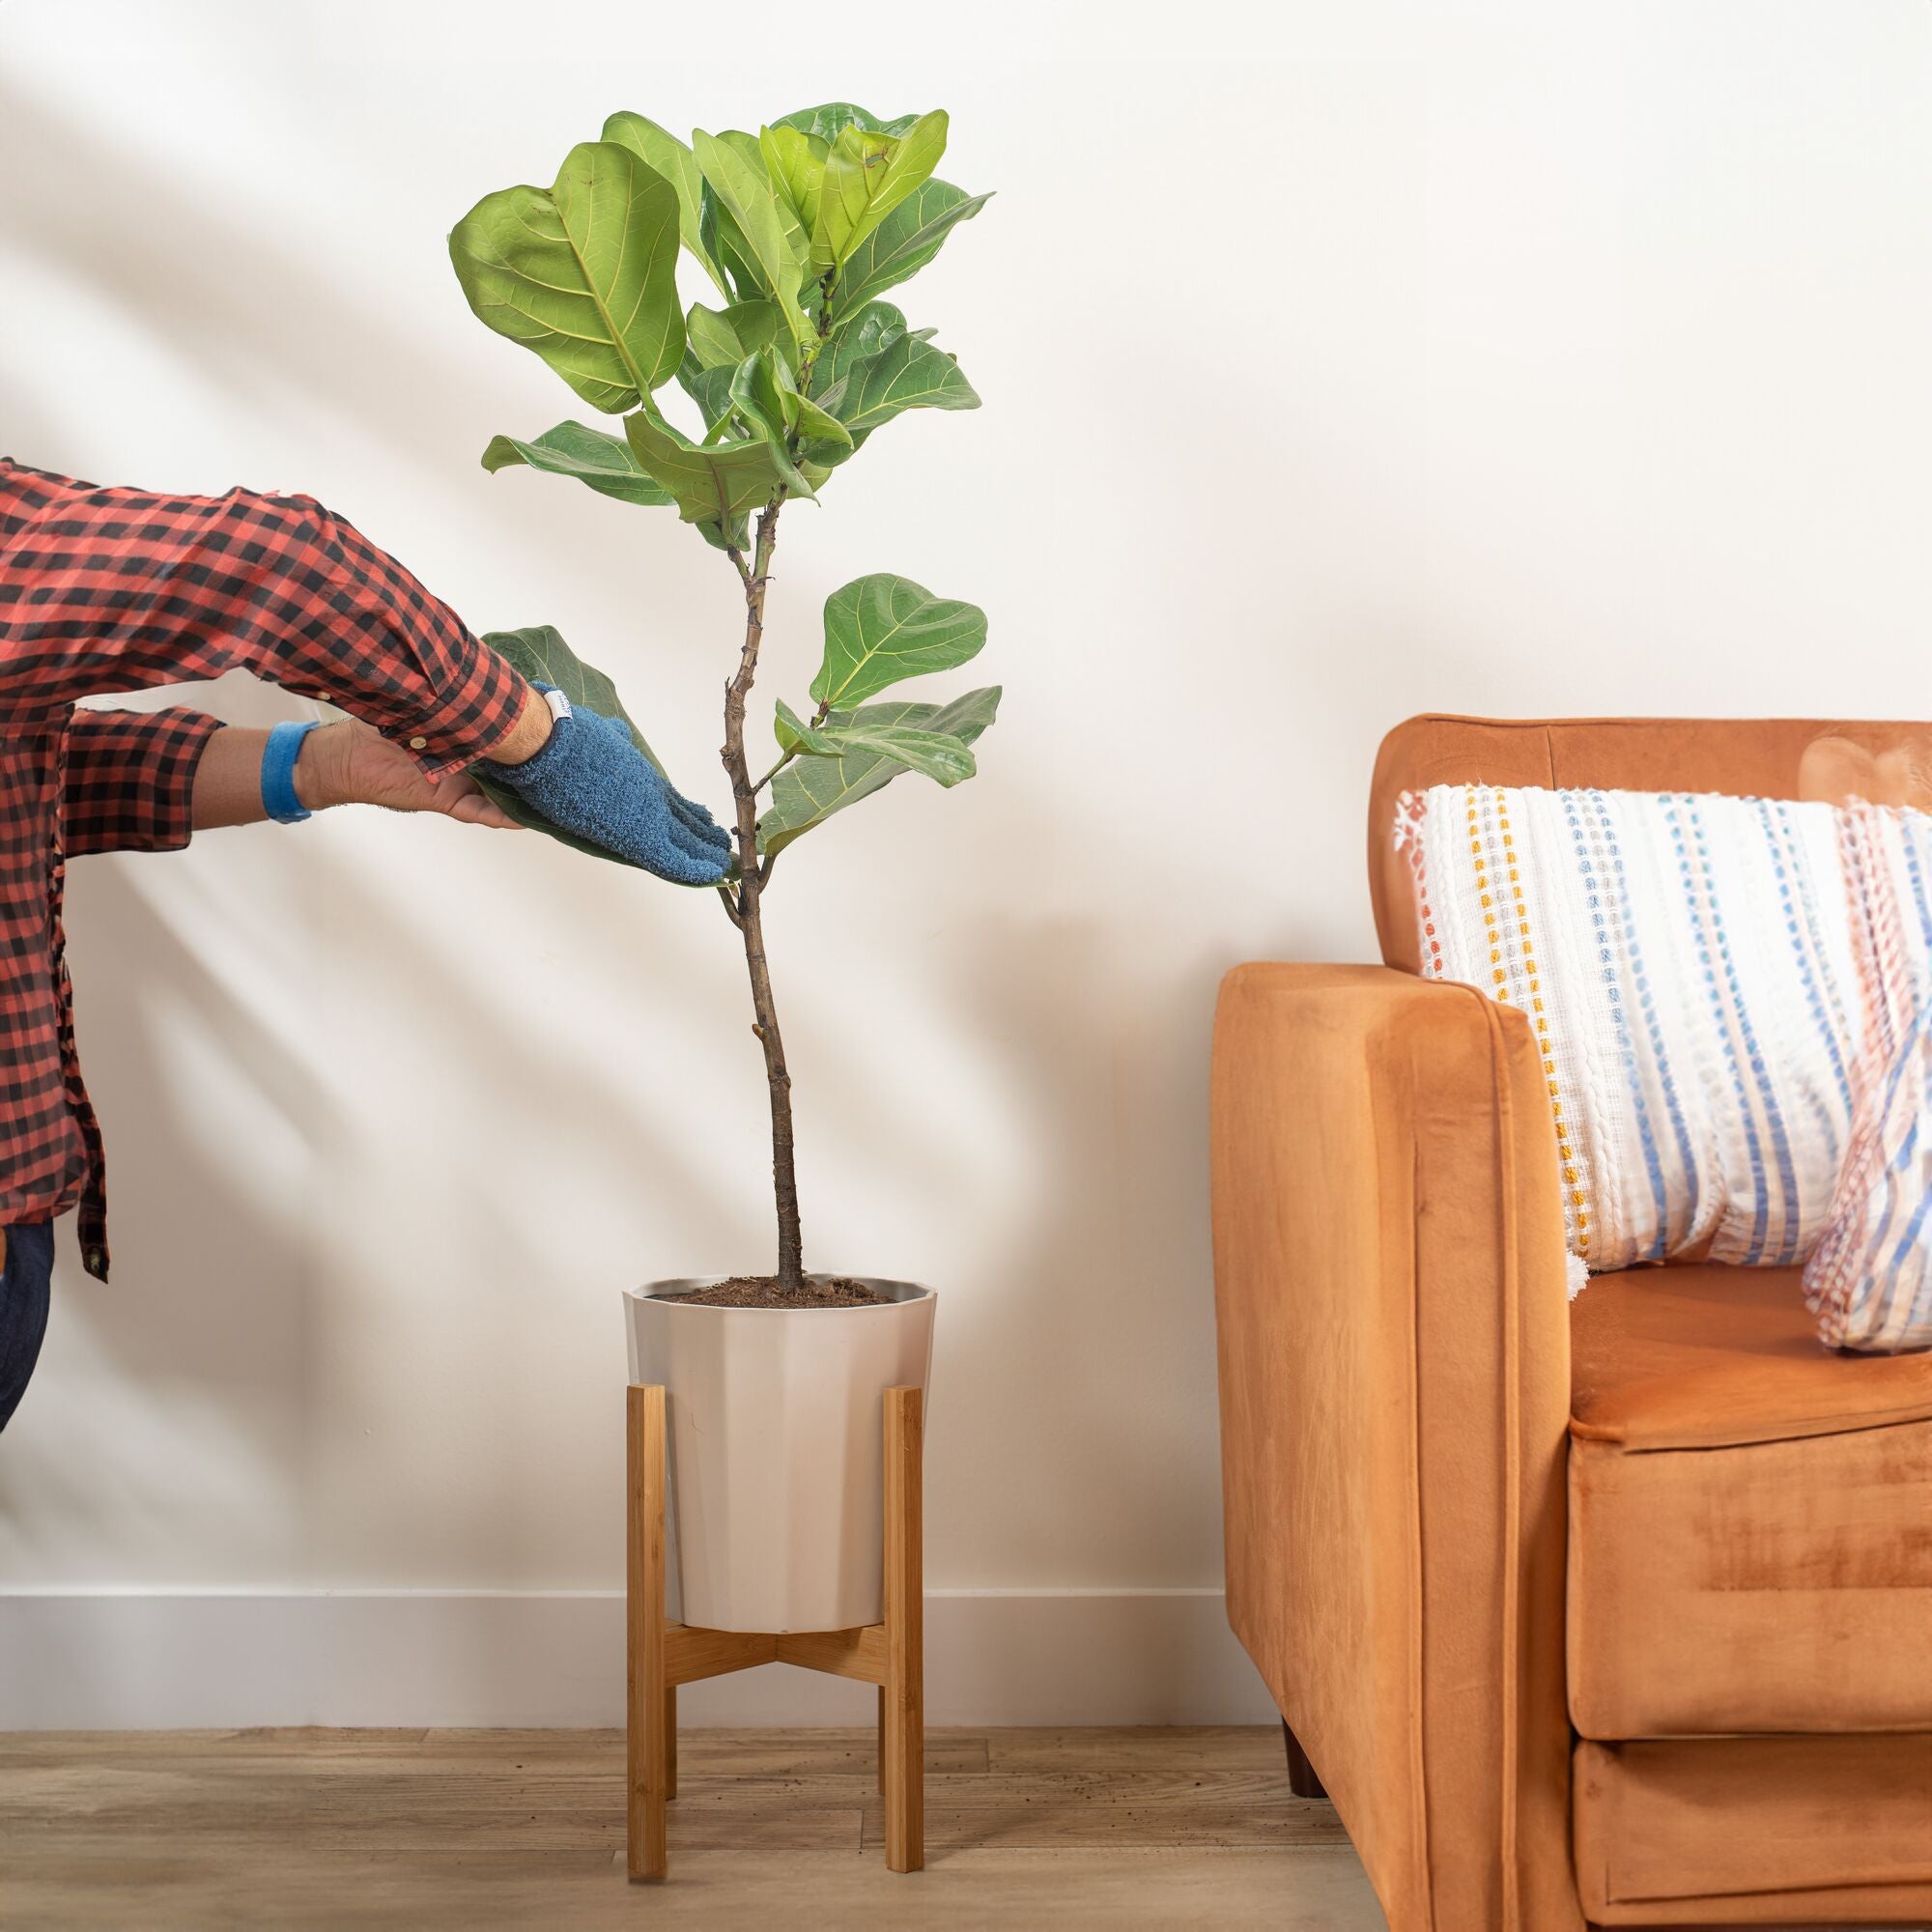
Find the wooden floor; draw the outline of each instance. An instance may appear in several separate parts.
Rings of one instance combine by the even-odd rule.
[[[1290,1796],[1279,1729],[935,1730],[927,1737],[927,1869],[898,1878],[885,1871],[873,1741],[868,1731],[683,1731],[667,1885],[629,1886],[623,1876],[623,1738],[611,1731],[262,1731],[0,1735],[0,1921],[12,1932],[40,1927],[688,1927],[1268,1926],[1279,1932],[1379,1932],[1385,1922],[1329,1805]]]

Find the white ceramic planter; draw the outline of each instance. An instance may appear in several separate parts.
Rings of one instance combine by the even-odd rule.
[[[904,1281],[867,1281],[891,1301],[868,1307],[778,1310],[682,1305],[678,1298],[721,1277],[662,1281],[626,1293],[632,1380],[667,1388],[673,1613],[688,1625],[726,1631],[781,1633],[849,1629],[882,1620],[883,1395],[893,1385],[927,1386],[935,1294]]]

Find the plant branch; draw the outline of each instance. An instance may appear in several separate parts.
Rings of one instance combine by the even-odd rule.
[[[758,859],[756,788],[751,782],[744,739],[746,704],[756,675],[770,566],[784,492],[781,486],[758,518],[753,555],[749,568],[740,553],[730,552],[745,587],[746,626],[739,666],[725,690],[724,763],[732,786],[741,877],[733,918],[742,934],[755,1016],[753,1031],[763,1049],[770,1095],[773,1144],[773,1168],[779,1236],[779,1284],[792,1290],[803,1285],[802,1240],[794,1163],[790,1083],[765,953],[760,897],[769,871]]]
[[[770,769],[754,782],[753,788],[754,793],[761,792],[799,753],[794,750],[785,752]]]

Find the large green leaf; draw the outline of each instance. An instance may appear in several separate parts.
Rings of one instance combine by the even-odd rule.
[[[823,403],[838,400],[853,370],[895,341],[910,333],[903,312],[887,301],[872,301],[844,322],[825,344],[811,370],[811,392]],[[920,331],[921,340],[930,338],[931,330]]]
[[[748,242],[708,184],[702,189],[700,208],[700,231],[704,243],[724,270],[734,300],[769,299],[760,270]]]
[[[730,433],[729,420],[732,411],[731,386],[738,365],[732,364],[695,370],[689,357],[679,374],[680,384],[697,405],[704,424],[706,442],[715,442]]]
[[[641,115],[622,111],[607,118],[601,139],[629,147],[659,174],[670,182],[677,193],[680,232],[684,243],[728,301],[731,294],[716,261],[703,242],[700,222],[702,181],[691,149],[668,131]]]
[[[687,314],[687,353],[678,372],[678,383],[699,407],[708,441],[715,440],[730,413],[730,386],[738,368],[748,356],[772,344],[781,325],[776,303],[762,298],[734,304],[721,313],[694,303]]]
[[[920,116],[901,137],[846,127],[832,143],[824,167],[810,242],[812,265],[821,274],[848,259],[866,237],[928,180],[944,152],[950,120],[943,109]]]
[[[500,435],[493,439],[482,455],[482,468],[491,472],[521,463],[542,471],[576,478],[601,494],[640,506],[669,505],[674,499],[641,468],[625,439],[567,420],[529,442]]]
[[[697,129],[693,136],[694,151],[701,175],[742,241],[760,291],[776,299],[794,339],[803,344],[810,327],[798,305],[799,285],[809,259],[809,243],[795,217],[767,174],[754,138],[730,132],[718,137]],[[750,141],[749,156],[741,144]]]
[[[906,331],[897,311],[883,303],[870,306],[888,312],[879,328],[848,331],[859,338],[850,356],[839,356],[844,338],[834,345],[832,380],[814,390],[820,406],[842,423],[856,444],[877,427],[904,411],[922,408],[963,410],[978,408],[980,400],[952,356],[923,336]],[[870,309],[861,325],[870,320]]]
[[[824,607],[825,650],[821,667],[810,687],[810,696],[821,704],[845,711],[903,679],[953,668],[971,660],[983,647],[987,633],[986,613],[973,604],[939,598],[903,576],[882,573],[857,579],[832,593]]]
[[[835,101],[786,114],[771,125],[796,129],[830,143],[846,127],[855,126],[868,131],[898,135],[906,131],[919,118],[916,114],[905,115],[891,122],[882,122],[867,110],[850,102]]]
[[[682,519],[703,526],[720,525],[728,530],[741,515],[773,499],[784,480],[776,462],[772,443],[763,438],[721,441],[703,446],[694,443],[653,411],[640,410],[626,418],[626,432],[639,462],[676,499]]]
[[[818,727],[800,719],[781,698],[775,705],[774,732],[781,749],[789,753],[814,753],[834,757],[842,756],[842,748],[838,742],[824,734]]]
[[[584,401],[611,414],[633,408],[674,373],[684,353],[684,331],[675,280],[679,215],[677,189],[630,148],[610,141],[574,147],[549,190],[521,185],[487,196],[459,222],[448,240],[452,261],[471,308],[487,326],[541,355]]]
[[[527,680],[556,686],[571,703],[623,721],[639,752],[663,775],[664,767],[622,704],[611,677],[579,659],[553,626],[485,634],[484,641],[497,650]],[[634,862],[560,828],[526,802],[520,795],[473,767],[470,774],[486,795],[519,824],[540,832],[580,852],[627,867]]]
[[[732,304],[721,313],[694,303],[686,315],[688,352],[701,369],[739,364],[746,356],[774,341],[781,322],[776,304],[765,298]]]
[[[771,806],[757,824],[760,851],[774,854],[832,815],[885,786],[908,768],[904,762],[869,745],[836,758],[807,756],[796,759],[774,778]],[[1001,694],[1000,687],[989,687],[964,695],[944,705],[894,702],[865,707],[842,720],[835,714],[826,724],[898,726],[946,735],[970,746],[994,722]]]
[[[813,495],[811,484],[798,471],[789,447],[789,436],[796,419],[797,393],[780,377],[784,365],[769,348],[746,359],[733,374],[728,393],[736,413],[753,433],[769,444],[773,465],[792,492],[810,497]]]
[[[825,141],[792,128],[779,126],[762,128],[758,143],[768,175],[786,196],[803,233],[810,235],[816,221],[828,150]]]
[[[892,212],[855,246],[839,271],[833,298],[834,318],[853,316],[867,300],[912,276],[936,256],[952,227],[978,213],[991,194],[970,195],[939,180],[928,180]]]
[[[972,753],[962,739],[943,732],[916,728],[903,724],[854,720],[841,724],[831,721],[817,735],[848,750],[875,750],[948,788],[972,777],[978,769]]]

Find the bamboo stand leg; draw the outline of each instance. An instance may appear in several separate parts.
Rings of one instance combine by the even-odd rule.
[[[631,1385],[627,1412],[627,1862],[630,1879],[663,1880],[668,1874],[666,1803],[676,1795],[676,1686],[778,1661],[878,1685],[878,1777],[885,1804],[888,1866],[899,1874],[923,1868],[923,1397],[917,1386],[889,1388],[884,1399],[884,1622],[851,1630],[777,1634],[725,1632],[666,1622],[666,1391],[659,1385]]]
[[[668,1736],[674,1694],[666,1685],[665,1572],[665,1393],[663,1387],[631,1385],[628,1392],[627,1675],[627,1849],[629,1878],[660,1880],[668,1875],[668,1858],[665,1806],[670,1780]]]
[[[886,1645],[884,1771],[888,1867],[898,1874],[921,1869],[923,1863],[923,1752],[922,1492],[923,1422],[921,1391],[915,1387],[894,1387],[885,1394],[885,1554],[884,1598]]]

